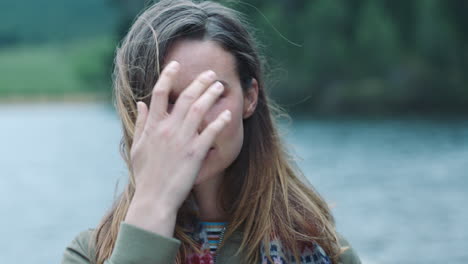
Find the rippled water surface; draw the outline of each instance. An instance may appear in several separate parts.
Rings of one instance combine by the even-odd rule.
[[[289,132],[284,136],[300,159],[299,165],[315,187],[332,206],[339,231],[346,236],[365,263],[468,263],[468,205],[468,120],[429,120],[412,118],[388,120],[294,120],[291,126],[281,126]],[[126,183],[126,171],[118,150],[121,128],[115,112],[107,105],[95,103],[80,104],[26,105],[0,105],[1,139],[0,162],[2,169],[0,180],[0,199],[2,235],[0,242],[1,263],[59,263],[65,247],[79,231],[95,226],[107,208],[111,205],[115,191]]]

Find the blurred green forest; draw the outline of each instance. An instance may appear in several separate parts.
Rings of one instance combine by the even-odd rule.
[[[267,71],[271,96],[289,111],[301,113],[338,114],[397,114],[468,113],[468,1],[462,0],[275,0],[253,0],[249,1],[219,0],[224,3],[244,13],[252,26],[252,31],[259,41],[269,64]],[[113,54],[118,41],[122,38],[137,14],[152,2],[141,0],[51,0],[47,1],[0,1],[0,98],[32,97],[62,97],[84,94],[96,94],[109,100],[111,93],[111,73]]]

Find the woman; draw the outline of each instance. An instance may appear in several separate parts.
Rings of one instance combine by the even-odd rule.
[[[195,3],[189,0],[159,1],[140,15],[117,50],[115,62],[114,83],[116,106],[123,124],[122,154],[129,168],[130,180],[124,192],[97,228],[80,233],[66,250],[62,263],[277,263],[360,263],[359,259],[344,239],[337,234],[333,218],[327,205],[306,181],[283,145],[273,119],[272,111],[277,109],[268,100],[263,78],[262,62],[252,37],[236,12],[219,4],[211,2]]]

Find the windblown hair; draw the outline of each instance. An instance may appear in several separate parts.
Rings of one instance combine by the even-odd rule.
[[[129,182],[122,194],[115,202],[112,208],[102,220],[95,233],[96,263],[101,264],[109,258],[114,248],[120,224],[124,220],[135,190],[135,182],[130,161],[130,149],[132,145],[137,112],[136,101],[144,101],[149,107],[153,88],[158,79],[162,65],[166,64],[165,57],[173,43],[182,40],[208,40],[216,43],[234,56],[243,92],[246,93],[251,86],[252,77],[258,81],[259,89],[257,108],[249,118],[244,120],[244,142],[238,157],[225,171],[222,185],[219,191],[222,195],[221,204],[230,217],[230,223],[225,234],[225,240],[236,230],[243,231],[243,238],[239,251],[244,251],[246,258],[244,263],[259,263],[261,242],[268,245],[272,238],[279,239],[296,258],[297,263],[301,245],[313,242],[318,243],[332,259],[333,263],[337,263],[340,248],[333,218],[326,203],[307,181],[283,143],[275,126],[274,113],[285,115],[279,106],[268,100],[264,82],[264,61],[260,55],[256,41],[239,13],[225,6],[209,1],[199,3],[188,0],[163,0],[149,7],[140,14],[117,49],[113,76],[114,86],[115,106],[121,118],[123,129],[123,137],[121,141],[121,153],[129,169]],[[182,242],[176,261],[177,264],[182,264],[189,252],[198,252],[196,243],[187,233],[186,224],[195,219],[196,213],[191,206],[193,198],[191,194],[179,210],[175,230],[175,237]],[[268,246],[265,254],[270,255]]]

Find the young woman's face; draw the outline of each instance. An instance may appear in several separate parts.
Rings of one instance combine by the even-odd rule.
[[[215,177],[221,177],[224,171],[236,158],[240,152],[243,142],[243,119],[248,118],[254,111],[257,99],[258,87],[256,80],[254,80],[251,89],[244,96],[236,68],[235,59],[232,54],[226,51],[218,44],[212,41],[187,40],[183,40],[175,43],[168,52],[165,63],[175,60],[180,63],[180,67],[179,74],[172,89],[170,99],[173,104],[183,90],[201,73],[207,70],[213,70],[217,75],[217,80],[221,82],[224,86],[224,91],[207,113],[204,118],[199,129],[199,132],[203,131],[206,126],[216,119],[223,110],[228,109],[231,111],[231,120],[216,138],[213,144],[214,149],[207,154],[195,183],[196,185],[206,181]],[[169,105],[168,111],[171,111],[172,105]]]

